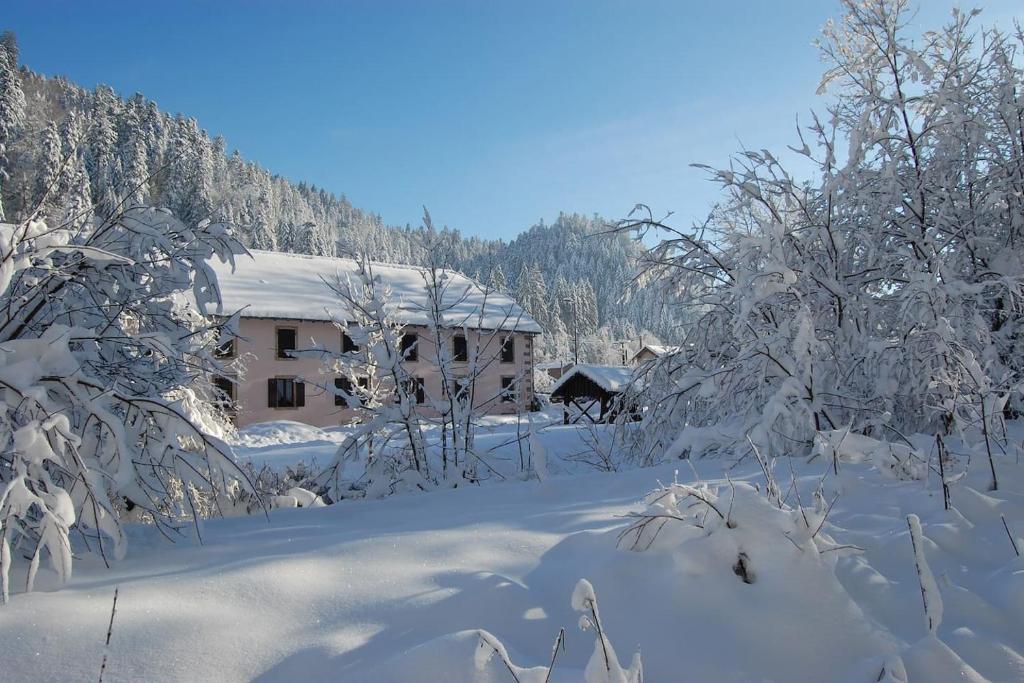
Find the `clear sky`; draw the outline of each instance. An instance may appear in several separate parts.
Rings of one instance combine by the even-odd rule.
[[[620,218],[638,201],[675,214],[683,224],[704,215],[717,194],[691,162],[722,164],[741,146],[781,150],[792,141],[795,117],[823,104],[814,94],[822,67],[812,41],[827,18],[839,16],[835,0],[587,1],[290,1],[103,1],[3,0],[0,25],[17,33],[24,63],[48,75],[64,75],[87,88],[105,82],[125,96],[139,90],[165,110],[194,116],[211,135],[223,134],[229,148],[281,175],[346,194],[355,205],[378,212],[390,224],[418,223],[425,203],[437,222],[486,237],[510,238],[542,218],[550,222],[562,210]],[[1008,25],[1010,16],[1024,17],[1021,0],[982,0],[984,22]],[[949,0],[925,0],[917,21],[929,29],[948,17]]]

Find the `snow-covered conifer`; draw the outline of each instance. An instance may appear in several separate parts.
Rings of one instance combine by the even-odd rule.
[[[25,114],[25,98],[18,69],[16,43],[11,33],[7,32],[0,44],[0,220],[4,220],[3,193],[5,182],[9,175],[7,168],[7,151],[18,128],[23,122]]]

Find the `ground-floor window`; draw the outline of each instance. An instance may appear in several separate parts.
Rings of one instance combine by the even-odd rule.
[[[425,401],[425,387],[424,378],[420,377],[412,377],[407,380],[406,394],[413,397],[416,404],[423,404]]]
[[[469,379],[465,377],[456,377],[454,380],[454,391],[456,399],[461,403],[468,403],[470,396],[471,388]]]
[[[517,396],[516,378],[511,376],[501,377],[501,402],[516,402]]]
[[[353,387],[350,379],[346,377],[342,377],[340,378],[335,378],[334,383],[335,389],[351,396],[353,395]],[[349,404],[346,397],[335,393],[334,398],[334,405],[337,406],[347,407]]]
[[[268,382],[268,406],[272,408],[293,408],[305,406],[305,390],[304,383],[293,378],[270,378]]]
[[[354,398],[351,404],[345,397],[335,393],[334,398],[334,405],[342,407],[358,407],[360,404],[355,391],[351,380],[347,377],[334,378],[334,383],[335,389],[344,392]],[[363,376],[356,379],[357,384],[360,389],[367,390],[369,386],[369,377]]]
[[[236,400],[236,383],[232,378],[225,376],[215,376],[212,382],[216,392],[215,400],[223,409],[230,410],[234,409],[234,405]]]

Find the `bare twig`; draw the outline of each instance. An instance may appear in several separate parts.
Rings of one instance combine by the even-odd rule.
[[[108,629],[106,636],[104,653],[99,674],[98,683],[102,683],[107,664],[114,620],[116,614],[116,610],[119,588],[116,586],[114,594]]]
[[[1015,553],[1017,557],[1020,557],[1021,553],[1011,532],[1006,521],[1005,516],[1001,514],[1000,516],[1005,530]]]

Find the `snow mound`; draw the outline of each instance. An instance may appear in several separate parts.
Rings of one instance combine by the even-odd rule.
[[[835,575],[837,558],[850,551],[837,543],[825,532],[828,504],[820,496],[808,507],[789,509],[773,505],[750,483],[732,483],[718,486],[671,484],[648,495],[646,510],[628,515],[633,522],[625,528],[600,534],[577,534],[553,549],[545,563],[548,568],[574,557],[587,557],[595,564],[587,571],[601,594],[603,611],[613,622],[622,645],[643,645],[644,667],[650,671],[674,671],[684,662],[688,680],[762,680],[768,671],[772,680],[797,681],[873,680],[881,668],[881,658],[899,656],[899,642],[864,614]],[[602,554],[597,545],[616,546],[611,534],[618,535],[618,550]]]
[[[286,420],[281,420],[251,424],[238,431],[235,441],[238,445],[250,448],[258,448],[286,444],[299,444],[311,442],[332,442],[339,443],[345,439],[344,434],[325,430],[314,426],[299,422]]]

